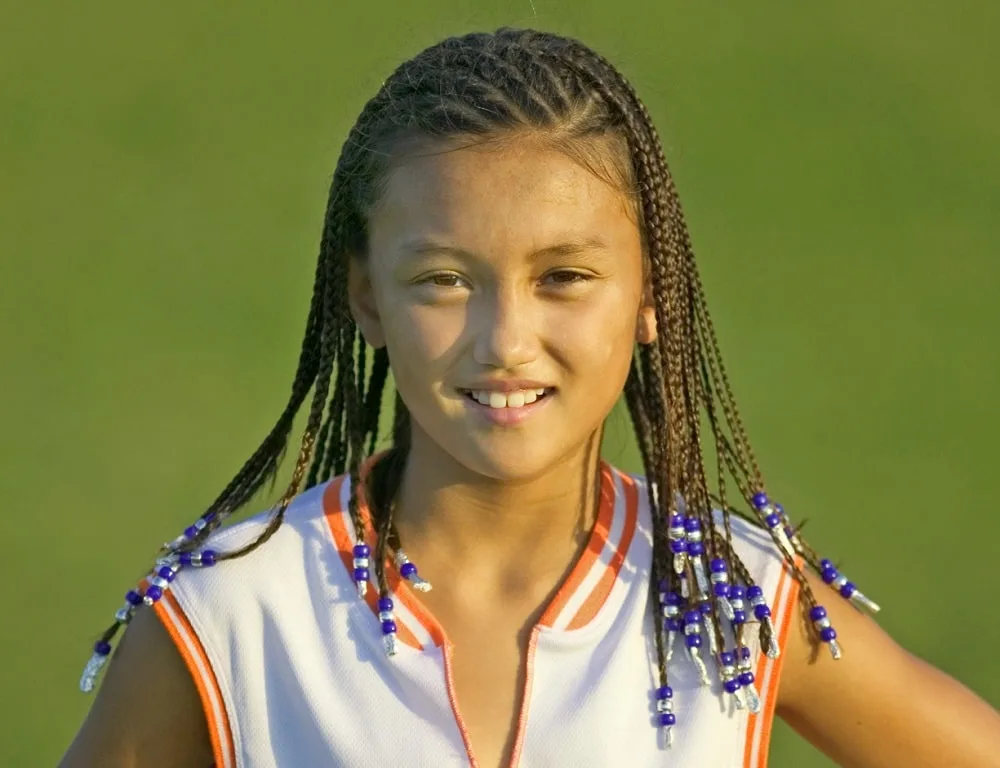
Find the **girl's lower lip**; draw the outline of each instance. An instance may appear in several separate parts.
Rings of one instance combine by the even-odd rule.
[[[485,405],[470,397],[465,397],[467,407],[496,425],[505,426],[511,426],[519,424],[542,409],[554,395],[554,391],[549,393],[531,403],[518,407],[493,408],[489,405]]]

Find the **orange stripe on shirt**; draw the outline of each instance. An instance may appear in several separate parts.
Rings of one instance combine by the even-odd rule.
[[[349,480],[345,477],[340,477],[328,484],[323,497],[324,514],[339,554],[349,576],[353,576],[353,550],[354,542],[347,528],[340,502],[340,495],[344,483]],[[396,616],[397,639],[407,645],[421,651],[423,647],[412,631]],[[365,600],[374,615],[378,615],[378,590],[372,584],[366,592]],[[388,564],[388,557],[386,571],[389,575],[390,588],[395,589],[392,584],[393,570]],[[369,531],[370,535],[365,539],[374,551],[374,533]]]
[[[232,733],[225,702],[222,696],[215,673],[199,639],[175,596],[165,590],[163,597],[154,604],[154,610],[183,658],[198,691],[207,723],[215,766],[219,768],[236,768],[236,759]]]
[[[618,473],[624,488],[626,516],[624,526],[619,544],[600,580],[588,596],[567,627],[568,630],[580,628],[593,619],[606,601],[614,586],[621,568],[632,542],[636,527],[638,507],[638,493],[634,479],[630,476],[623,473]]]
[[[600,555],[608,539],[613,517],[615,502],[614,484],[610,466],[601,461],[600,472],[599,509],[592,533],[586,547],[570,573],[544,612],[537,625],[552,626],[567,603],[586,577],[594,563]]]
[[[762,708],[759,713],[748,716],[744,758],[744,768],[766,768],[781,671],[784,656],[783,652],[777,659],[770,659],[762,650],[755,673],[755,678],[759,685],[764,685],[764,677],[769,673],[766,687],[762,687],[759,692]],[[774,606],[774,624],[775,636],[780,648],[784,649],[797,602],[800,586],[786,564],[782,571],[776,591]],[[801,568],[803,564],[802,558],[796,558],[796,565]]]

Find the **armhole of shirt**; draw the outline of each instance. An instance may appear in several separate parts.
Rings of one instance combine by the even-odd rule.
[[[225,700],[223,696],[214,670],[202,643],[177,599],[170,591],[165,591],[163,597],[154,604],[155,613],[163,624],[183,659],[198,691],[209,732],[214,761],[213,768],[237,768],[233,735]]]
[[[775,659],[768,658],[762,651],[754,672],[762,705],[759,714],[748,716],[743,768],[765,768],[767,764],[781,670],[784,658],[784,651]],[[774,597],[773,624],[779,646],[784,650],[793,618],[796,614],[800,586],[787,565],[783,565]],[[796,558],[797,565],[801,568],[803,564],[801,558]]]

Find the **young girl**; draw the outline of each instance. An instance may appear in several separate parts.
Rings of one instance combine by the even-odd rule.
[[[99,639],[80,685],[91,691],[117,630],[130,623],[89,717],[63,761],[63,766],[756,766],[765,764],[774,712],[841,764],[860,766],[1000,766],[1000,717],[964,687],[902,651],[863,613],[878,606],[810,547],[764,485],[727,381],[680,205],[655,128],[635,91],[612,65],[579,42],[545,33],[505,29],[445,40],[400,66],[367,105],[347,139],[332,182],[307,326],[289,402],[263,442],[204,515],[167,546],[146,581],[129,591],[112,627]],[[311,405],[290,485],[273,511],[220,529],[275,473],[297,413],[311,391]],[[645,478],[622,473],[599,459],[604,421],[623,392],[641,449]],[[383,392],[390,369],[397,390],[391,448],[375,453]]]

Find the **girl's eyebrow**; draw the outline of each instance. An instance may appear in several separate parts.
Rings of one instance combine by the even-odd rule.
[[[606,251],[609,247],[600,237],[592,236],[586,238],[570,240],[544,247],[530,254],[529,258],[535,259],[547,256],[568,256],[597,251]],[[462,248],[447,245],[424,238],[403,241],[400,246],[400,250],[407,253],[418,255],[446,255],[471,259],[481,259],[477,254]]]

